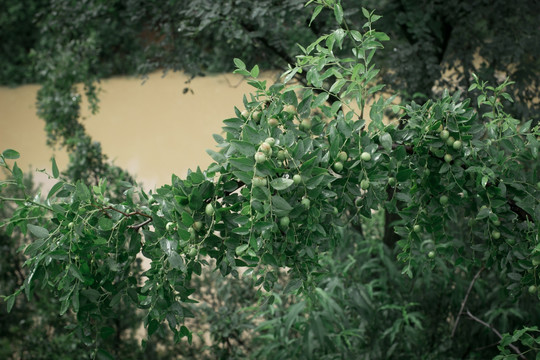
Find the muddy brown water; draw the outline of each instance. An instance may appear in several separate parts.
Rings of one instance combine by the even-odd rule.
[[[144,84],[140,78],[120,77],[108,79],[101,82],[100,109],[96,115],[92,115],[83,103],[83,123],[94,140],[101,142],[103,150],[115,164],[130,171],[148,190],[169,183],[173,173],[183,178],[190,168],[195,170],[198,165],[204,170],[212,161],[205,151],[216,146],[211,134],[221,133],[222,120],[234,116],[234,106],[242,107],[242,95],[255,91],[242,77],[230,74],[199,77],[186,84],[189,77],[181,73],[170,73],[165,76],[160,72],[150,74]],[[55,155],[60,171],[67,165],[67,157],[64,150],[47,148],[43,120],[37,118],[35,104],[38,85],[28,85],[15,88],[0,87],[0,152],[9,147],[22,153],[17,165],[24,170],[47,169],[50,174],[51,157]],[[45,174],[36,173],[35,178],[47,188],[51,183]],[[275,73],[266,73],[261,76],[271,84],[275,79]],[[182,93],[187,86],[194,92]]]

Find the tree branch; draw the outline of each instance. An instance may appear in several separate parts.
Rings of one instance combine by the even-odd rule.
[[[473,320],[483,325],[488,328],[494,333],[502,340],[503,337],[500,332],[491,325],[474,316],[468,309],[467,311],[467,315]],[[512,344],[507,345],[516,353],[517,353],[520,358],[527,360],[527,359],[519,349],[518,347]]]
[[[453,338],[459,322],[460,318],[471,291],[475,282],[478,278],[483,270],[484,270],[484,266],[482,266],[472,279],[465,296],[461,304],[461,307],[458,314],[456,318],[456,321],[452,330],[451,337]]]

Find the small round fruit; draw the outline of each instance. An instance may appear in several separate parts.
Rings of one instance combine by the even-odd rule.
[[[261,118],[261,112],[259,111],[254,111],[252,114],[252,118],[255,122],[259,122]]]
[[[195,239],[196,235],[196,233],[195,229],[191,226],[188,229],[189,234],[190,232],[190,238],[191,240]]]
[[[175,224],[172,222],[168,222],[166,225],[166,230],[169,231],[173,230]]]
[[[462,142],[460,140],[456,140],[453,144],[452,146],[454,150],[459,150],[462,146]]]
[[[370,161],[371,159],[371,154],[367,152],[363,152],[361,155],[361,159],[364,161]]]
[[[454,142],[456,141],[454,137],[450,136],[446,141],[447,146],[453,146]]]
[[[277,154],[277,159],[281,161],[282,161],[286,159],[286,155],[287,155],[285,151],[283,150],[279,150]]]
[[[198,251],[197,250],[196,248],[191,248],[189,251],[188,255],[191,257],[195,257],[196,256]]]
[[[72,229],[74,227],[74,223],[73,222],[69,222],[68,227],[70,229]]]
[[[335,171],[340,172],[343,170],[343,164],[339,161],[338,161],[334,163],[333,167]]]
[[[290,222],[290,220],[288,216],[283,216],[285,217],[280,218],[280,226],[285,228],[289,226]]]
[[[502,236],[501,235],[499,231],[495,230],[494,230],[491,235],[492,235],[493,239],[497,240],[498,239]]]
[[[421,230],[421,226],[417,224],[416,223],[413,227],[413,231],[417,233],[419,233]]]
[[[264,187],[267,185],[267,181],[266,178],[257,176],[255,177],[254,177],[252,181],[253,185],[253,186],[258,187]]]
[[[279,125],[279,121],[275,118],[270,118],[268,121],[268,125],[271,127],[277,127]]]
[[[258,164],[265,162],[267,160],[266,155],[262,152],[258,151],[254,156],[256,163],[260,163]]]
[[[443,131],[444,129],[442,125],[443,124],[439,125],[439,126],[437,130],[439,133]]]
[[[338,211],[337,207],[333,207],[333,211],[334,215],[338,215],[339,211]]]
[[[445,154],[444,157],[445,162],[450,163],[453,159],[452,155],[450,154]]]
[[[212,204],[210,203],[206,205],[205,212],[208,216],[213,216],[215,212],[215,210]]]
[[[428,254],[428,258],[433,259],[435,256],[436,255],[434,251],[429,251]]]
[[[309,209],[310,205],[310,199],[305,197],[303,199],[302,197],[301,204],[307,209]]]
[[[345,151],[341,151],[338,155],[338,157],[339,161],[344,162],[348,159],[348,155]]]
[[[530,285],[528,289],[528,291],[531,295],[532,294],[536,293],[537,289],[538,288],[534,285]]]
[[[298,185],[299,184],[302,182],[302,178],[301,175],[297,174],[296,173],[293,177],[293,180],[294,184]]]
[[[300,129],[304,131],[309,131],[311,128],[312,127],[311,120],[307,119],[305,119],[301,121],[300,125]]]
[[[439,201],[441,205],[445,205],[447,204],[449,199],[448,198],[446,195],[442,195],[439,199]]]
[[[272,147],[269,143],[265,142],[263,142],[259,147],[259,151],[265,154],[266,155],[271,156],[272,152]]]
[[[296,109],[294,105],[288,104],[290,105],[285,105],[283,109],[283,111],[289,113],[289,114],[293,114],[296,113]]]
[[[362,180],[360,185],[362,190],[366,190],[370,187],[370,183],[368,179],[364,179]]]
[[[450,134],[448,130],[442,130],[440,133],[440,138],[443,140],[447,140],[449,138]]]
[[[395,186],[397,182],[396,178],[395,177],[392,177],[388,178],[388,184],[391,186]]]
[[[501,223],[498,217],[496,218],[494,218],[496,219],[492,221],[495,226],[500,226]]]
[[[241,116],[245,118],[248,118],[249,116],[249,112],[247,110],[243,110],[241,113]]]
[[[275,144],[275,140],[276,142],[275,138],[271,137],[269,137],[265,139],[264,143],[266,143],[270,145],[270,146],[274,146]]]
[[[198,232],[201,230],[203,225],[201,221],[195,221],[192,226],[195,231]]]

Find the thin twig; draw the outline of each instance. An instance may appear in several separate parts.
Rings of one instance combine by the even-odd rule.
[[[469,286],[465,296],[461,304],[461,307],[458,314],[456,318],[456,322],[455,322],[451,335],[452,339],[453,338],[459,322],[460,318],[471,291],[475,282],[479,276],[482,271],[484,270],[484,266],[482,266],[473,278]]]
[[[112,210],[117,212],[121,214],[126,217],[130,217],[132,216],[139,215],[147,218],[148,219],[143,222],[138,224],[128,226],[128,228],[133,229],[137,231],[142,227],[153,221],[152,216],[143,213],[139,211],[134,211],[130,213],[127,213],[117,209],[111,206],[109,206],[102,209],[103,212],[108,215],[105,210]]]
[[[500,332],[491,325],[474,316],[468,309],[467,311],[467,315],[473,320],[483,325],[488,328],[494,333],[502,340],[503,337]],[[521,358],[527,360],[527,359],[519,349],[518,347],[512,344],[507,345]]]

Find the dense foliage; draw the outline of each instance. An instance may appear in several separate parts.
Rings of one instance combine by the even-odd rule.
[[[123,356],[105,340],[120,329],[106,324],[119,317],[124,306],[141,309],[149,336],[171,330],[175,342],[187,338],[192,347],[180,350],[194,358],[328,358],[499,358],[532,357],[539,352],[540,212],[540,186],[538,173],[539,127],[531,120],[521,121],[508,114],[503,105],[513,101],[507,90],[515,85],[507,81],[495,86],[468,75],[473,100],[463,92],[443,91],[439,97],[396,103],[396,97],[380,95],[383,88],[375,63],[378,49],[391,38],[372,27],[380,16],[366,10],[345,12],[339,1],[312,1],[315,5],[311,21],[326,30],[307,47],[299,46],[299,55],[275,85],[257,79],[260,69],[235,58],[236,72],[247,77],[254,89],[234,118],[224,120],[224,135],[214,135],[221,151],[208,151],[215,162],[204,171],[198,169],[148,194],[132,183],[127,174],[113,185],[114,175],[105,167],[96,175],[84,173],[78,182],[60,175],[54,162],[50,175],[59,180],[45,197],[31,195],[28,190],[17,197],[5,193],[14,186],[25,189],[22,173],[16,164],[17,151],[4,150],[0,163],[14,178],[1,184],[1,201],[18,205],[4,225],[9,235],[18,230],[34,239],[24,250],[29,273],[14,294],[5,297],[8,311],[18,306],[21,293],[31,300],[35,293],[50,292],[58,301],[58,312],[76,317],[72,333],[91,345],[95,356]],[[59,76],[45,81],[40,99],[52,142],[61,140],[72,151],[82,138],[100,154],[99,147],[88,139],[78,121],[79,98],[72,93],[75,81],[85,81],[92,95],[93,79],[83,72],[95,65],[82,66],[82,77],[69,78],[84,60],[65,56],[61,66],[51,59],[51,71]],[[193,20],[216,9],[203,2],[199,9],[187,6]],[[210,347],[193,337],[192,328],[203,338],[210,333]],[[150,261],[149,270],[139,271],[139,255]],[[388,228],[395,230],[395,240],[381,241]],[[88,155],[88,165],[97,158],[104,165],[107,159]],[[386,213],[394,215],[397,220],[390,225]],[[209,329],[200,326],[201,320],[207,320]],[[419,37],[418,46],[430,42]],[[55,90],[65,95],[53,98]],[[396,75],[388,68],[382,73]]]

